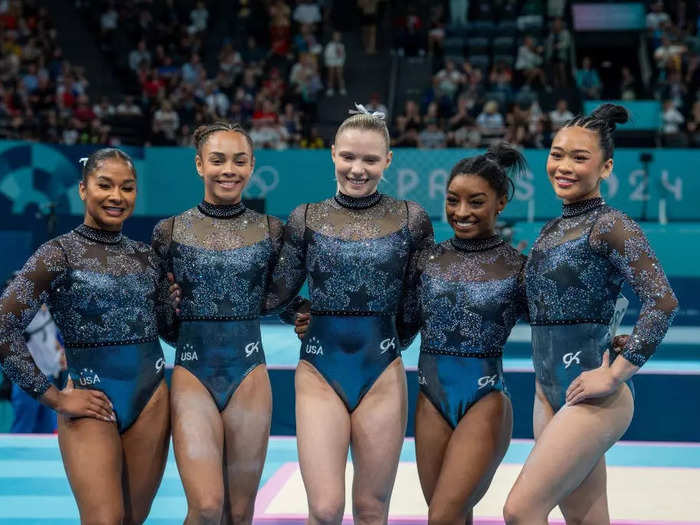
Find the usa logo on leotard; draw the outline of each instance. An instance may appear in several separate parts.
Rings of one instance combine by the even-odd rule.
[[[165,365],[165,361],[163,357],[161,357],[156,361],[155,366],[156,372],[158,373],[163,369]]]
[[[477,381],[479,389],[483,388],[490,385],[491,386],[495,386],[496,380],[499,374],[495,374],[491,376],[484,376],[478,379],[478,381]]]
[[[380,346],[381,351],[380,353],[382,354],[386,352],[391,349],[396,349],[396,344],[395,339],[393,336],[392,338],[388,338],[381,341]]]
[[[580,365],[580,360],[579,356],[581,353],[581,351],[579,351],[575,353],[571,353],[564,354],[563,358],[563,362],[566,368],[568,369],[571,365],[571,364],[575,362],[576,364]]]
[[[323,350],[322,346],[317,338],[312,337],[307,344],[305,348],[305,353],[309,354],[318,355],[323,355]]]
[[[85,386],[94,385],[101,382],[101,381],[97,373],[92,369],[85,369],[85,368],[80,371],[79,383],[81,386]]]
[[[250,343],[245,346],[245,349],[246,357],[249,357],[254,353],[259,351],[259,341],[255,341]]]

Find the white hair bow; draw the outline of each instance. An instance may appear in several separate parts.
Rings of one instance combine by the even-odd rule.
[[[375,112],[371,112],[365,108],[365,106],[361,104],[355,103],[356,110],[349,109],[349,114],[363,114],[370,115],[375,118],[382,120],[385,120],[385,113],[376,111]]]
[[[88,159],[88,157],[83,157],[78,160],[79,164],[80,164],[84,167],[87,163]]]

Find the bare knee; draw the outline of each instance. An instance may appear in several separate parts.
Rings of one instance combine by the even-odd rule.
[[[428,520],[429,525],[453,525],[456,523],[464,524],[470,514],[470,508],[461,508],[457,505],[446,503],[442,503],[438,501],[433,501],[429,507]]]
[[[322,501],[314,502],[310,502],[309,507],[309,511],[310,523],[313,523],[317,525],[331,525],[340,524],[342,521],[344,509],[344,499],[342,498],[325,497]]]
[[[546,523],[546,517],[549,512],[544,512],[538,509],[525,499],[511,493],[508,497],[505,504],[503,512],[504,518],[506,525],[520,525],[538,523]]]
[[[189,502],[187,518],[186,523],[206,525],[212,524],[218,525],[221,520],[223,512],[224,498],[222,494],[203,494]]]
[[[123,508],[115,507],[117,508],[109,508],[105,506],[88,513],[91,515],[85,516],[81,516],[81,525],[123,525],[125,517]]]
[[[252,523],[254,508],[253,504],[245,503],[231,505],[230,513],[231,519],[231,523],[234,525],[249,525]]]
[[[353,512],[356,524],[367,525],[373,525],[385,523],[388,510],[389,501],[374,497],[356,497],[353,502]]]

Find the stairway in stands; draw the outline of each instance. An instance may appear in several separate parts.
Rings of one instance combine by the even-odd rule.
[[[52,19],[56,26],[59,43],[66,59],[76,66],[82,67],[87,71],[90,82],[89,92],[94,103],[96,94],[109,96],[112,100],[118,100],[120,96],[125,90],[119,79],[115,75],[111,64],[106,63],[104,57],[99,49],[96,37],[98,30],[90,31],[77,9],[73,0],[53,0],[45,3]]]

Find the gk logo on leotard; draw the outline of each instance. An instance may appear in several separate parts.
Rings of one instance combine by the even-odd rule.
[[[156,372],[158,373],[163,369],[165,365],[165,361],[163,357],[161,357],[156,361],[155,366]]]
[[[393,338],[388,338],[381,341],[380,346],[381,351],[380,354],[382,354],[386,352],[391,349],[393,350],[397,348],[396,347],[395,337],[391,337]]]
[[[307,344],[304,351],[308,354],[317,355],[324,355],[322,346],[317,338],[312,337]]]
[[[101,382],[101,381],[97,373],[92,369],[83,369],[80,371],[79,384],[82,386],[88,386],[97,384]]]
[[[418,384],[421,385],[427,385],[428,383],[426,378],[421,374],[419,374],[418,379]]]
[[[498,376],[499,375],[495,374],[491,376],[484,376],[478,379],[478,381],[477,381],[479,389],[483,388],[490,385],[491,386],[495,386],[496,380]]]
[[[250,343],[245,346],[245,351],[246,357],[249,357],[254,353],[259,351],[259,341],[255,341]]]
[[[576,364],[580,365],[580,360],[579,356],[581,352],[582,351],[579,351],[575,353],[568,353],[563,356],[563,362],[566,368],[568,369],[571,365],[571,364],[575,362]]]

